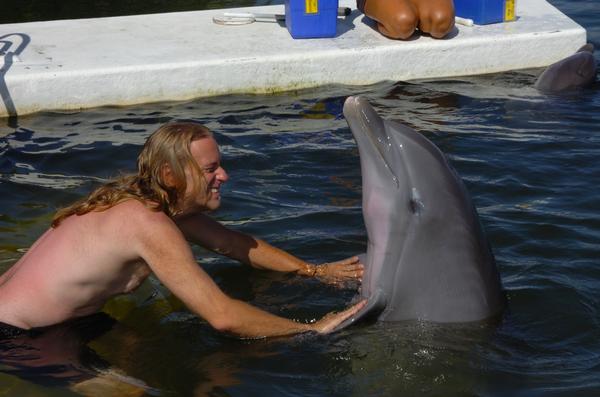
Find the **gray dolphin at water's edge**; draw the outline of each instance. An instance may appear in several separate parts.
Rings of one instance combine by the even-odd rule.
[[[538,78],[534,86],[538,90],[545,93],[556,93],[585,87],[590,85],[596,80],[597,68],[597,64],[593,55],[594,47],[591,43],[582,47],[574,54],[553,64],[546,68]]]
[[[462,181],[441,152],[431,141],[410,128],[395,122],[382,119],[364,98],[350,97],[345,101],[343,113],[358,145],[362,175],[363,215],[368,237],[367,254],[360,258],[365,267],[361,292],[362,297],[368,299],[367,305],[356,315],[339,326],[338,330],[365,316],[374,316],[383,321],[420,320],[436,322],[470,322],[486,319],[502,312],[506,301],[493,255],[480,225],[477,213]]]

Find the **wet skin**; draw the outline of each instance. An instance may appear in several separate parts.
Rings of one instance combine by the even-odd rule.
[[[221,163],[217,143],[211,138],[203,138],[191,142],[190,150],[203,175],[198,175],[191,169],[186,170],[187,189],[181,204],[182,211],[174,220],[162,212],[153,211],[137,200],[127,200],[109,209],[66,218],[58,227],[47,230],[18,262],[0,277],[0,321],[25,329],[48,326],[97,312],[110,297],[132,292],[152,273],[193,312],[206,320],[218,330],[246,337],[261,337],[283,335],[312,331],[324,333],[332,331],[338,324],[361,308],[363,302],[337,314],[331,314],[312,324],[300,323],[273,315],[225,295],[197,262],[188,243],[193,242],[257,268],[316,276],[316,267],[259,239],[228,229],[201,212],[216,209],[220,206],[220,188],[229,178]],[[362,277],[362,266],[356,257],[326,265],[319,275],[325,280],[356,279]],[[204,186],[205,194],[196,194],[196,182]],[[164,166],[165,181],[169,181],[169,168]]]

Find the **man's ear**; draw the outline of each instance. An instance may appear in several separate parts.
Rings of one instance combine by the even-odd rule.
[[[167,187],[175,187],[176,183],[175,182],[175,178],[172,169],[169,165],[165,163],[165,164],[162,165],[161,170],[161,176],[164,183]]]

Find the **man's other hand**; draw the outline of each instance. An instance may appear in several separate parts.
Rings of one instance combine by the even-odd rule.
[[[323,282],[332,284],[343,283],[349,281],[362,281],[364,271],[364,267],[357,256],[354,256],[349,258],[334,262],[326,263],[315,266],[315,271],[314,276],[318,278]]]

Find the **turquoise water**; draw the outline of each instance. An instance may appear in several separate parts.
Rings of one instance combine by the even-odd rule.
[[[364,94],[384,116],[407,123],[427,136],[445,152],[468,186],[495,254],[510,307],[498,324],[458,325],[445,327],[416,323],[358,325],[328,337],[304,336],[263,341],[239,341],[216,334],[203,322],[187,313],[158,283],[151,281],[134,295],[117,299],[105,308],[121,324],[93,342],[91,348],[116,370],[151,387],[145,394],[240,396],[600,396],[600,163],[600,84],[569,96],[544,96],[531,89],[537,70],[451,80],[385,83],[363,88],[332,87],[268,96],[232,96],[122,108],[105,108],[69,113],[48,112],[18,118],[18,128],[0,125],[0,271],[10,267],[46,228],[55,209],[80,197],[101,182],[121,172],[133,170],[135,158],[146,137],[160,124],[176,118],[202,122],[214,131],[224,154],[223,162],[231,178],[224,190],[223,208],[213,215],[229,226],[256,235],[303,258],[316,261],[329,261],[365,251],[366,239],[360,204],[361,185],[358,152],[340,110],[346,95]],[[305,321],[345,306],[353,298],[353,290],[338,289],[298,277],[255,271],[197,249],[197,258],[227,293],[279,314]],[[75,395],[65,387],[49,387],[5,372],[7,366],[0,363],[0,393],[7,395]],[[589,30],[589,39],[600,48],[600,7],[592,1],[557,1],[553,3]],[[68,345],[66,336],[54,342]]]

